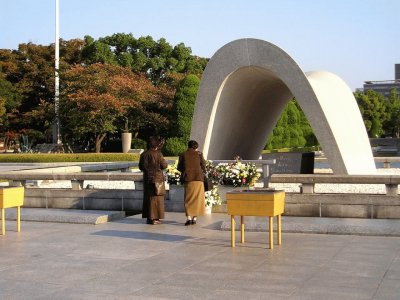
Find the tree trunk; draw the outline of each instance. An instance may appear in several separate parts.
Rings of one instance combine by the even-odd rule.
[[[101,134],[96,136],[95,149],[96,153],[100,153],[101,149],[101,144],[103,140],[106,136],[106,133]]]

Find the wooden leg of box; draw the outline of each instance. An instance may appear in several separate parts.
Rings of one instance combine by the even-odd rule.
[[[2,235],[5,235],[5,211],[3,207],[1,210],[2,226]]]
[[[273,249],[273,218],[271,215],[269,218],[269,241],[270,249]]]
[[[235,247],[235,222],[234,215],[231,215],[231,246],[232,248]]]
[[[17,232],[20,232],[20,206],[17,206]]]
[[[277,218],[277,233],[278,245],[281,245],[281,215],[278,215]]]
[[[241,243],[244,243],[244,216],[241,216]]]

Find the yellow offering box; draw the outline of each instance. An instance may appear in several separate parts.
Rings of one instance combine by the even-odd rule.
[[[5,188],[0,188],[0,206],[1,210],[2,230],[2,235],[5,235],[5,208],[17,207],[17,232],[20,232],[20,208],[23,204],[24,200],[24,187],[3,187]]]

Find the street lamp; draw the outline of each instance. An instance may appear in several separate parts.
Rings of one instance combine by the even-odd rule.
[[[59,111],[59,0],[55,0],[55,97],[54,101],[55,109],[55,119],[53,127],[53,143],[56,144],[61,144],[60,126]]]

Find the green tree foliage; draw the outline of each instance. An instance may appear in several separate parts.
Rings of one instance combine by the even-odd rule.
[[[176,138],[167,141],[165,147],[165,151],[167,155],[178,155],[185,149],[190,136],[191,127],[197,93],[200,83],[200,79],[195,75],[188,75],[180,82],[175,93],[171,125],[171,135]]]
[[[100,41],[94,41],[91,37],[85,36],[85,45],[82,51],[82,57],[83,61],[87,64],[101,63],[110,64],[116,64],[115,56],[108,45]]]
[[[155,42],[151,36],[140,37],[137,39],[131,34],[116,33],[111,36],[100,38],[97,41],[89,36],[84,37],[86,44],[82,51],[83,62],[90,64],[97,62],[109,63],[113,64],[116,63],[125,67],[129,67],[136,72],[143,72],[151,79],[154,84],[158,84],[164,82],[168,73],[179,73],[200,75],[203,71],[207,63],[206,59],[191,55],[191,49],[182,43],[179,44],[174,47],[163,38]]]
[[[187,148],[187,143],[188,141],[180,137],[171,137],[166,140],[163,150],[164,154],[170,156],[176,156],[184,152]]]
[[[174,51],[174,47],[161,38],[157,43],[149,36],[136,39],[130,34],[117,34],[110,36],[96,40],[86,35],[85,40],[75,39],[68,41],[60,40],[60,73],[62,78],[60,82],[60,89],[64,96],[69,87],[62,75],[77,65],[86,67],[99,62],[114,66],[119,65],[135,72],[137,76],[151,78],[155,92],[138,106],[128,106],[123,117],[119,118],[115,126],[121,129],[126,119],[135,136],[145,138],[156,131],[166,136],[168,132],[174,93],[178,82],[182,79],[185,73],[179,74],[174,66],[181,63],[175,56],[182,51]],[[54,45],[45,46],[29,43],[20,45],[18,50],[0,49],[0,89],[3,97],[7,95],[6,100],[0,100],[0,107],[11,108],[3,114],[2,132],[11,131],[18,133],[43,131],[43,141],[51,142],[51,135],[54,116]],[[184,65],[183,71],[188,73],[192,70],[203,70],[207,60],[189,55]],[[79,134],[80,140],[75,142],[87,144],[91,134]],[[69,131],[66,124],[61,124],[65,134]],[[175,49],[182,49],[181,44]],[[117,99],[121,95],[114,94]],[[186,48],[190,54],[190,48]],[[119,137],[119,131],[115,135]]]
[[[189,139],[196,98],[200,83],[200,79],[195,75],[189,75],[180,82],[176,91],[174,99],[173,116],[173,132],[175,136],[181,137],[185,139]]]
[[[286,106],[275,127],[272,134],[268,139],[265,149],[274,149],[287,148],[311,146],[318,145],[318,142],[307,119],[298,104],[295,100],[291,100]]]
[[[354,95],[357,101],[366,129],[368,133],[369,137],[380,137],[384,132],[383,128],[383,124],[389,119],[389,115],[387,112],[387,105],[385,99],[383,95],[372,90],[368,90],[366,93],[356,92]]]
[[[384,124],[384,129],[386,134],[391,136],[393,137],[400,138],[400,97],[396,89],[392,89],[389,97],[386,103],[387,107],[387,110],[389,115],[387,120]]]

